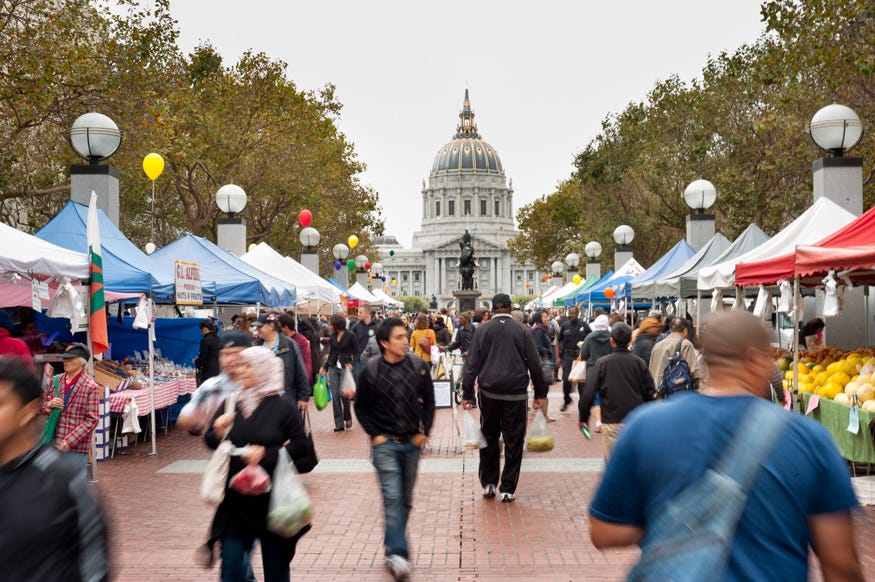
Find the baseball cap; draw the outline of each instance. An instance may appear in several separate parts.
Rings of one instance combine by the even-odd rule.
[[[254,322],[256,326],[260,326],[266,323],[271,322],[276,322],[278,325],[278,320],[279,314],[275,312],[265,312],[260,315],[255,322]]]
[[[249,335],[241,331],[229,331],[222,334],[219,341],[219,348],[222,349],[234,347],[240,347],[247,348],[252,346],[252,341]]]
[[[80,357],[87,360],[90,358],[90,352],[86,346],[80,343],[74,343],[69,345],[65,352],[61,354],[61,359],[68,359],[73,358]]]
[[[495,294],[492,300],[492,308],[506,308],[511,307],[511,300],[508,294],[503,293]]]

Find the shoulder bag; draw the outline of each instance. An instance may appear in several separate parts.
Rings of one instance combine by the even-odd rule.
[[[312,433],[312,428],[310,423],[308,411],[306,409],[303,413],[303,422],[306,442],[302,443],[302,448],[296,449],[302,453],[305,448],[307,453],[294,457],[293,462],[298,473],[303,474],[311,472],[315,468],[319,461],[316,451]]]
[[[233,426],[233,421],[222,440],[217,447],[209,461],[203,476],[199,495],[208,503],[216,505],[223,501],[228,481],[230,457],[233,446],[228,437]],[[224,412],[227,414],[235,412],[237,393],[232,393],[225,400]]]
[[[46,445],[50,445],[54,442],[61,411],[59,408],[54,408],[50,413],[46,422],[44,425],[41,438],[41,444]],[[59,398],[59,380],[60,376],[56,375],[54,378],[54,397]]]

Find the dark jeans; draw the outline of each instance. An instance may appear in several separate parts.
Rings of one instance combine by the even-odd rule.
[[[573,361],[577,359],[578,355],[576,354],[562,354],[562,380],[564,401],[566,405],[571,403],[571,393],[574,388],[574,383],[568,381]]]
[[[376,470],[382,493],[385,522],[385,535],[384,539],[387,555],[398,555],[409,560],[409,552],[406,531],[407,522],[412,505],[413,492],[421,450],[411,442],[400,443],[391,440],[372,447],[372,461]]]
[[[352,420],[350,399],[340,395],[344,368],[340,369],[335,366],[328,369],[328,386],[331,393],[334,422],[336,429],[344,429],[344,421]]]
[[[515,493],[519,478],[527,425],[527,399],[515,401],[506,401],[489,398],[481,393],[479,397],[481,429],[488,445],[480,450],[479,479],[483,487],[491,484],[498,485],[501,493]],[[500,462],[499,437],[503,435],[505,463],[499,479]]]
[[[297,539],[286,539],[264,531],[260,538],[264,576],[265,582],[290,582],[290,569],[289,565],[295,554],[296,544]],[[251,564],[249,560],[255,540],[236,537],[226,537],[221,539],[221,582],[238,582],[247,580],[251,572]]]

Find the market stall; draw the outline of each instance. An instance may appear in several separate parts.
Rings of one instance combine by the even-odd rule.
[[[246,253],[240,257],[241,260],[260,270],[289,283],[295,287],[297,294],[297,304],[313,301],[331,304],[339,304],[341,291],[290,257],[282,255],[266,243],[262,242],[254,246]]]
[[[645,281],[633,282],[632,287],[633,296],[664,298],[682,298],[696,295],[695,280],[692,276],[701,267],[712,263],[722,255],[731,244],[722,234],[716,233],[702,248],[679,267],[656,278]],[[687,285],[688,291],[692,288],[692,295],[683,295],[682,281],[692,281]]]
[[[656,295],[651,293],[646,295],[641,292],[641,286],[654,281],[674,271],[686,263],[697,252],[683,238],[666,253],[652,265],[639,275],[634,277],[620,289],[615,289],[617,299],[640,299],[649,298],[654,306],[656,301]]]

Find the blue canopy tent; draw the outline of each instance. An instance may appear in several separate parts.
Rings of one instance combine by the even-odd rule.
[[[152,293],[155,301],[167,301],[171,299],[175,291],[172,271],[161,267],[129,241],[124,235],[108,218],[102,210],[98,210],[98,215],[104,276],[104,284],[107,291],[118,293]],[[62,210],[34,235],[39,238],[65,248],[84,253],[88,253],[87,236],[87,225],[88,207],[69,200]]]
[[[202,276],[216,281],[215,297],[217,303],[228,304],[250,304],[261,303],[271,306],[290,306],[295,304],[296,293],[294,285],[284,282],[265,273],[220,248],[207,239],[190,234],[186,235],[160,249],[156,250],[152,257],[166,268],[173,269],[175,260],[185,261],[198,264]]]
[[[696,250],[682,238],[679,242],[639,276],[633,278],[621,287],[614,286],[617,299],[627,299],[631,297],[642,298],[646,296],[633,293],[636,286],[647,282],[656,280],[672,272],[687,262],[690,258],[696,254]]]
[[[614,276],[614,270],[609,270],[599,279],[588,286],[581,292],[572,297],[567,297],[564,299],[566,307],[577,305],[588,302],[588,293],[589,293],[596,289],[603,288],[602,286]]]

